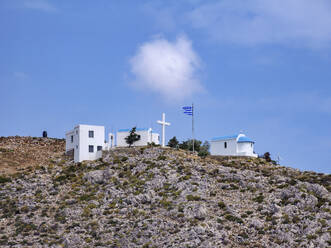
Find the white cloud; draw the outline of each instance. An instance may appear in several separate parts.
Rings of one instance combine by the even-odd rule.
[[[23,4],[24,7],[26,8],[39,10],[49,12],[53,12],[57,10],[57,8],[48,1],[46,0],[25,0]]]
[[[235,1],[231,0],[224,0],[206,4],[198,5],[191,11],[187,15],[189,22],[196,28],[206,31],[211,38],[220,41],[247,45],[264,44],[297,44],[314,47],[319,47],[331,44],[331,0],[239,0]]]
[[[141,45],[138,49],[136,54],[130,59],[131,67],[131,71],[135,77],[133,85],[140,88],[149,90],[157,93],[169,100],[180,100],[191,96],[195,93],[203,90],[200,82],[197,76],[197,73],[200,67],[200,61],[197,55],[193,49],[190,41],[184,37],[179,37],[176,41],[171,42],[162,38],[152,40]]]

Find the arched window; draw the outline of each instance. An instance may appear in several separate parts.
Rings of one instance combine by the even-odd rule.
[[[227,146],[227,142],[224,142],[224,147],[226,150]]]

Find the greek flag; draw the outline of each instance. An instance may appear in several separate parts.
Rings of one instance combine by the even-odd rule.
[[[184,110],[184,114],[191,115],[193,115],[193,110],[192,106],[185,106],[181,108]]]

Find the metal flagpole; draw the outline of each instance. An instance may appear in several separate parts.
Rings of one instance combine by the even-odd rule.
[[[192,135],[193,149],[193,154],[195,149],[194,145],[195,141],[194,140],[194,106],[192,102]]]

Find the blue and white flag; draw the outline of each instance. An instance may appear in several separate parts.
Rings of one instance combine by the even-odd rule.
[[[192,106],[186,106],[182,107],[184,111],[184,114],[191,115],[193,115],[193,110]]]

